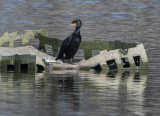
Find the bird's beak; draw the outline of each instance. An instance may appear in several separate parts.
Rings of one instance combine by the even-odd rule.
[[[76,27],[76,23],[74,23],[69,26],[73,27]]]

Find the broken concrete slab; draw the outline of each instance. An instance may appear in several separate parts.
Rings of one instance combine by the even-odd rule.
[[[78,63],[80,69],[81,68],[88,68],[93,67],[99,65],[100,65],[102,69],[138,69],[148,69],[148,60],[146,52],[144,48],[143,44],[139,44],[135,47],[131,48],[128,49],[128,53],[125,55],[124,55],[120,52],[120,49],[107,51],[108,50],[104,50],[100,52],[100,54],[93,57],[87,60],[83,60]]]
[[[50,61],[55,62],[55,57],[50,56],[45,53],[42,52],[38,50],[31,46],[26,46],[24,47],[9,48],[7,47],[0,47],[0,64],[1,70],[7,70],[7,66],[12,65],[14,67],[15,71],[19,72],[21,67],[22,67],[22,65],[26,64],[28,70],[36,70],[38,65],[39,66],[40,66],[44,68],[45,70],[46,66],[45,62],[46,62]]]
[[[105,70],[124,69],[148,69],[148,61],[146,52],[144,48],[143,44],[139,44],[135,47],[131,48],[128,49],[128,53],[126,54],[125,55],[120,52],[120,49],[113,50],[107,51],[108,50],[99,51],[101,52],[97,55],[92,57],[87,60],[84,59],[74,65],[63,63],[53,63],[52,66],[53,70],[58,69],[75,69],[88,70],[92,69],[99,70]]]
[[[20,56],[27,55],[36,56],[36,64],[39,66],[46,67],[46,65],[50,64],[52,69],[56,70],[59,69],[85,69],[90,70],[91,68],[94,69],[99,70],[108,69],[147,69],[148,67],[148,61],[146,53],[143,44],[128,43],[117,41],[102,41],[98,40],[92,41],[82,41],[79,50],[76,54],[75,57],[75,61],[81,61],[73,65],[61,62],[62,61],[55,61],[55,57],[52,57],[57,54],[60,46],[62,42],[62,40],[47,37],[48,35],[48,31],[44,29],[40,29],[42,30],[26,30],[24,34],[18,34],[18,32],[8,33],[9,32],[4,33],[4,35],[0,37],[0,46],[7,46],[7,47],[0,47],[0,55],[1,57],[5,56],[9,58],[11,56],[12,56],[10,62],[16,61],[17,60],[13,60],[16,56],[16,55]],[[33,47],[29,46],[25,47],[8,48],[8,45],[10,47],[14,47],[17,42],[17,46],[22,46],[31,45],[35,47]],[[50,56],[45,53],[47,53],[53,56]]]

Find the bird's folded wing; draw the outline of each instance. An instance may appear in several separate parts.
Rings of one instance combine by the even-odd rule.
[[[67,48],[67,47],[72,39],[72,34],[66,38],[61,45],[60,50],[61,51],[62,51]]]

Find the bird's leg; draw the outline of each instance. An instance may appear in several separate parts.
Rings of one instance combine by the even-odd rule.
[[[62,57],[62,60],[65,64],[65,61],[64,61],[66,54],[65,56],[65,52]]]
[[[71,58],[71,64],[73,64],[73,58]]]
[[[64,60],[66,56],[64,52],[63,57]]]
[[[71,58],[70,64],[73,64],[74,66],[73,59],[74,58]]]

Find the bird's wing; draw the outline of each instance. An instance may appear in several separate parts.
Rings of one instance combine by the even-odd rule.
[[[66,38],[62,43],[60,48],[60,52],[61,52],[65,49],[66,49],[72,39],[72,34]]]
[[[72,39],[73,34],[72,34],[69,36],[62,42],[59,53],[56,59],[57,60],[63,58],[63,55],[64,51],[67,47]]]
[[[63,55],[64,51],[67,47],[72,39],[73,34],[72,34],[69,36],[62,42],[59,53],[56,59],[57,60],[62,58],[63,60]]]

